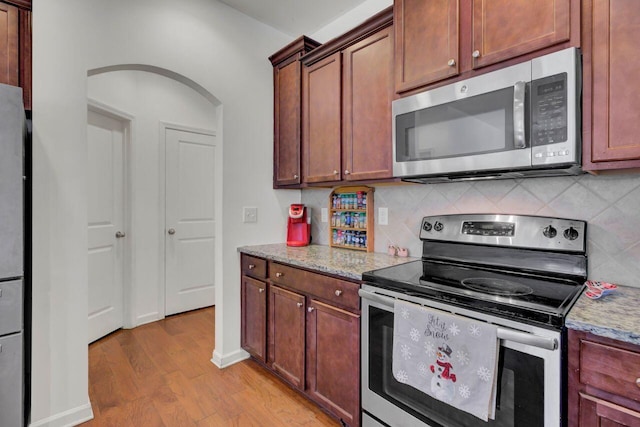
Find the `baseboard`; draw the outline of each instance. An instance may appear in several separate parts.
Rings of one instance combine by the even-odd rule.
[[[30,427],[70,427],[78,425],[94,418],[91,403],[87,397],[87,403],[80,406],[46,418],[29,424]]]
[[[214,349],[211,362],[218,367],[222,369],[232,365],[236,363],[249,358],[251,356],[245,351],[241,349],[225,355],[222,355]]]
[[[153,312],[137,317],[135,327],[154,322],[161,319],[158,312]]]

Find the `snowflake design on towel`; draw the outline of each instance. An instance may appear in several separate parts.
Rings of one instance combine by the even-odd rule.
[[[448,327],[449,331],[453,336],[457,336],[460,332],[460,329],[457,324],[453,323]]]
[[[471,396],[471,394],[470,389],[468,385],[462,384],[459,388],[459,393],[462,398],[467,399]]]
[[[470,326],[469,324],[469,333],[472,335],[476,337],[480,337],[481,335],[481,331],[479,326],[475,324],[471,324]]]
[[[401,370],[397,372],[395,376],[398,381],[402,383],[407,383],[408,379],[408,375],[407,374],[404,370]]]
[[[430,371],[428,367],[425,363],[420,363],[418,367],[418,370],[421,375],[426,376],[430,374]]]
[[[425,351],[426,354],[431,357],[435,355],[436,348],[435,347],[433,343],[429,341],[426,341],[424,345]]]
[[[410,336],[411,340],[415,342],[419,341],[421,334],[419,330],[415,328],[412,328],[410,332]]]
[[[411,353],[410,348],[408,345],[404,344],[402,344],[400,350],[400,352],[405,361],[411,359],[412,354]]]
[[[456,353],[456,357],[459,363],[464,366],[469,364],[470,360],[469,354],[464,351],[460,350],[459,349]]]
[[[478,368],[477,373],[478,377],[483,381],[487,382],[491,380],[492,374],[491,376],[491,371],[485,367],[482,367]]]
[[[404,320],[409,319],[410,315],[410,311],[407,308],[403,307],[402,306],[400,314]]]

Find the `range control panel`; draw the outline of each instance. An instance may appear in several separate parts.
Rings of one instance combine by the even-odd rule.
[[[457,214],[425,217],[421,221],[420,239],[427,240],[444,241],[536,249],[540,249],[582,253],[586,251],[586,222],[581,220],[520,215],[484,214]]]

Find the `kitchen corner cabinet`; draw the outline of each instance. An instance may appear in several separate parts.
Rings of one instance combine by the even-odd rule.
[[[262,362],[266,362],[267,342],[267,305],[268,285],[266,281],[267,277],[267,264],[266,260],[242,254],[241,257],[241,311],[242,315],[241,320],[241,346],[254,357]]]
[[[579,0],[549,0],[541,1],[519,0],[441,0],[426,2],[419,0],[395,0],[394,5],[394,24],[396,41],[395,56],[395,88],[397,93],[407,92],[460,74],[470,76],[472,70],[502,62],[556,45],[565,43],[562,47],[569,47],[566,43],[573,37],[575,46],[579,43],[579,32],[571,32],[572,24],[579,29]]]
[[[307,37],[302,36],[284,48],[272,55],[269,59],[272,63],[274,75],[274,159],[273,188],[297,188],[301,183],[301,93],[302,67],[300,60],[301,56],[317,47],[319,43]]]
[[[303,89],[302,93],[303,109],[303,182],[309,184],[391,179],[392,175],[391,142],[391,102],[393,98],[393,59],[392,8],[388,8],[344,35],[326,43],[303,57]]]
[[[640,123],[637,119],[637,113],[640,109],[640,99],[637,95],[635,80],[640,73],[640,58],[637,45],[640,35],[640,8],[636,0],[583,0],[583,148],[583,169],[596,173],[604,170],[640,168]]]
[[[569,427],[632,426],[640,426],[640,346],[577,331],[569,330],[569,386],[568,409]]]
[[[25,110],[31,110],[31,20],[30,1],[22,1],[0,2],[0,83],[22,87]]]
[[[293,387],[347,425],[353,427],[360,426],[360,370],[360,303],[358,293],[359,283],[347,281],[284,264],[242,254],[242,345],[254,358]],[[252,289],[261,286],[262,281],[247,276],[249,265],[257,265],[250,271],[254,276],[261,267],[256,261],[264,261],[268,293],[267,308],[263,306],[261,296],[267,292],[253,292],[255,302],[251,302]],[[266,358],[262,358],[255,349],[262,345],[265,332],[268,346]],[[256,317],[260,319],[268,312],[266,328],[260,320],[253,322]]]

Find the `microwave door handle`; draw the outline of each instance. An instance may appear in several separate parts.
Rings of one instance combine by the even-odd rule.
[[[514,87],[513,108],[514,143],[514,147],[518,149],[522,149],[526,148],[525,133],[525,95],[526,83],[521,81],[515,83]]]

